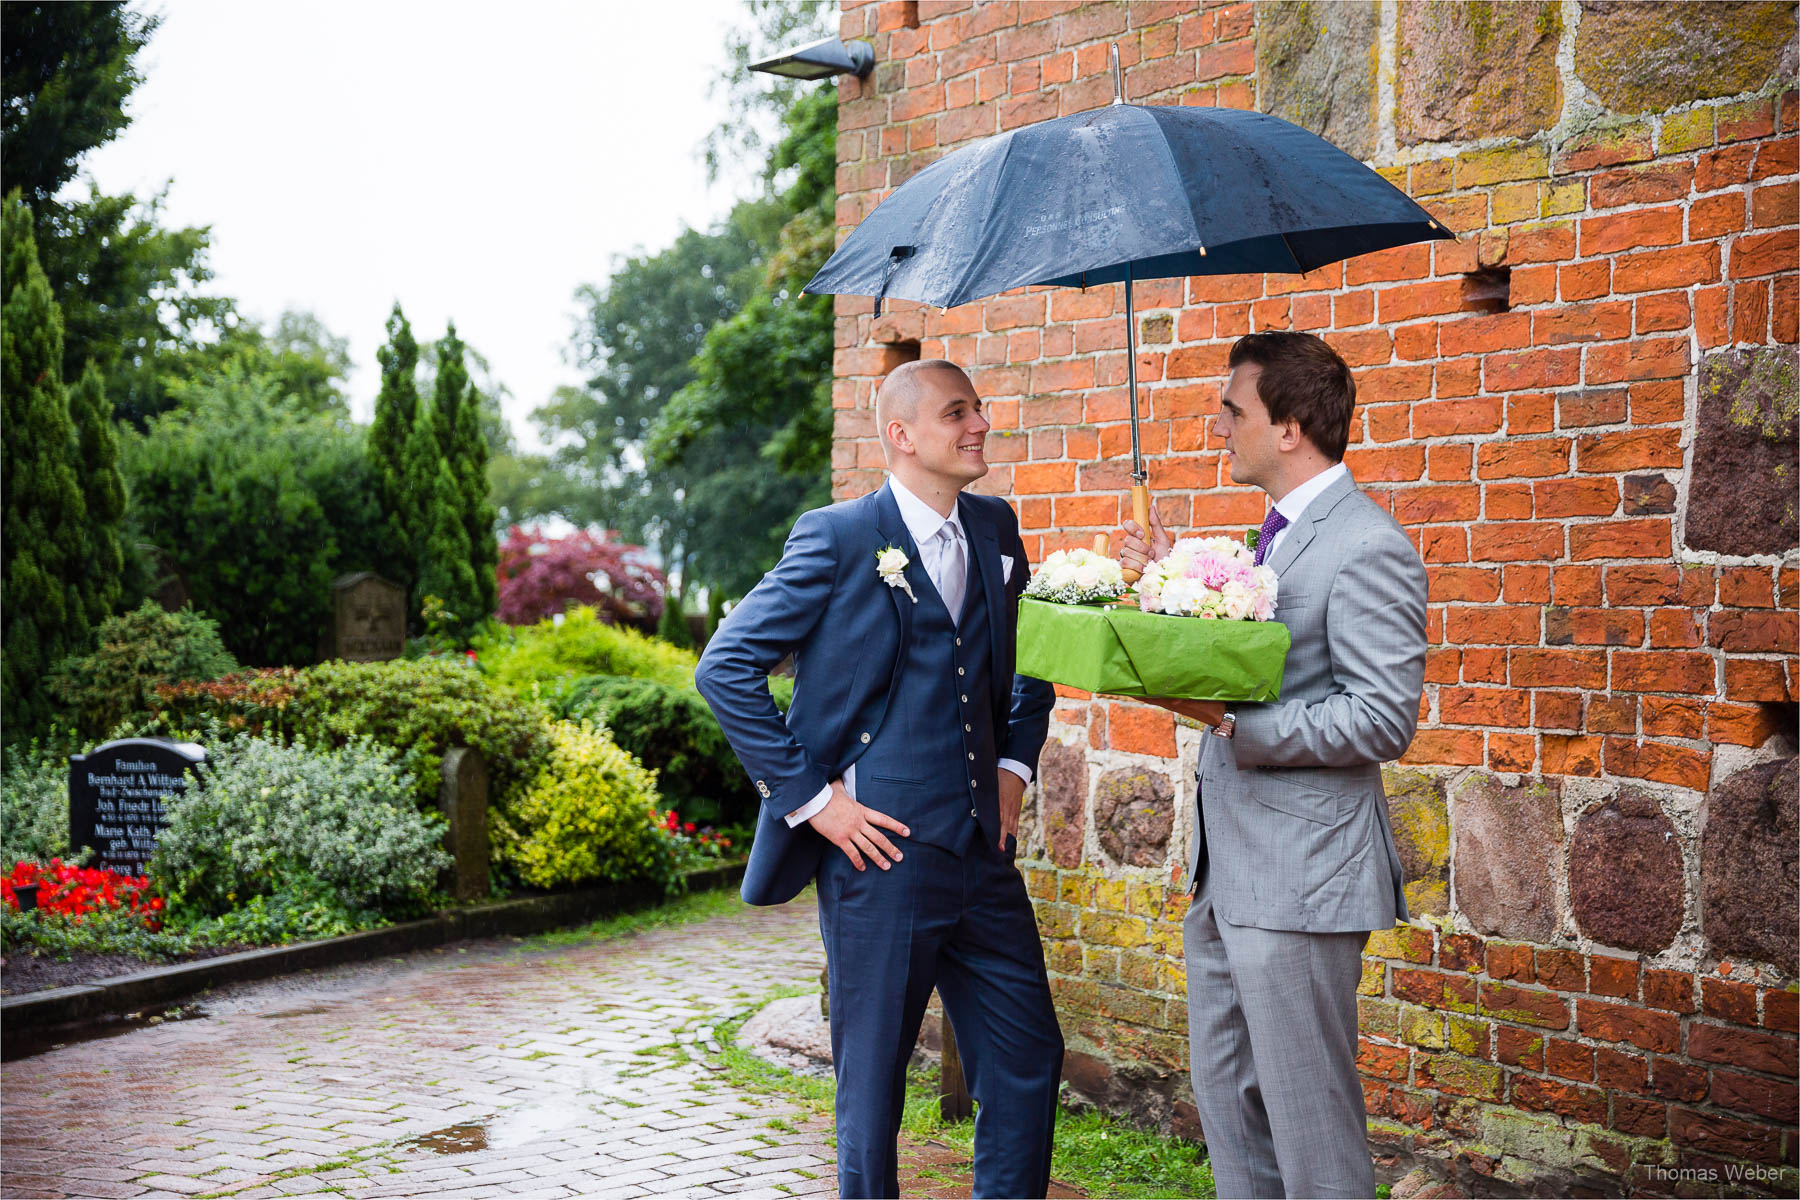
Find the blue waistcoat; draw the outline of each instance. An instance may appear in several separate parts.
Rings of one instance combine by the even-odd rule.
[[[913,838],[963,854],[983,825],[998,830],[996,705],[993,693],[991,626],[980,571],[970,569],[963,611],[954,627],[942,599],[929,583],[914,588],[916,596],[905,670],[896,677],[882,724],[856,763],[856,800],[906,822]]]

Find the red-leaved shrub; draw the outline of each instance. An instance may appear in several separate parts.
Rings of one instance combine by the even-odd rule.
[[[498,619],[509,624],[533,624],[577,604],[593,606],[605,622],[653,629],[662,613],[666,579],[642,546],[622,543],[611,529],[598,538],[582,529],[561,537],[546,536],[539,527],[514,526],[500,549],[498,565]]]

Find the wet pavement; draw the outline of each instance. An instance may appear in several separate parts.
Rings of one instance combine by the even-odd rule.
[[[715,1025],[743,1016],[779,986],[815,986],[822,963],[814,908],[804,901],[772,909],[741,909],[702,923],[562,946],[501,938],[213,993],[176,1020],[138,1023],[9,1062],[0,1080],[0,1197],[233,1197],[239,1200],[302,1195],[479,1197],[796,1196],[836,1193],[835,1155],[827,1122],[780,1098],[734,1090],[706,1051]],[[928,1143],[905,1149],[907,1194],[968,1195],[967,1159]]]

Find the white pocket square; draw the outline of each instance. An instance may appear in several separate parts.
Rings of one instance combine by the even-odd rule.
[[[1002,555],[1003,575],[1003,582],[1009,583],[1013,569],[1015,560],[1012,556]]]

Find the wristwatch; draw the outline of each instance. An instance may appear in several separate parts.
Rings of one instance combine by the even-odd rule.
[[[1215,735],[1225,739],[1233,738],[1237,718],[1235,712],[1227,709],[1214,731]]]

